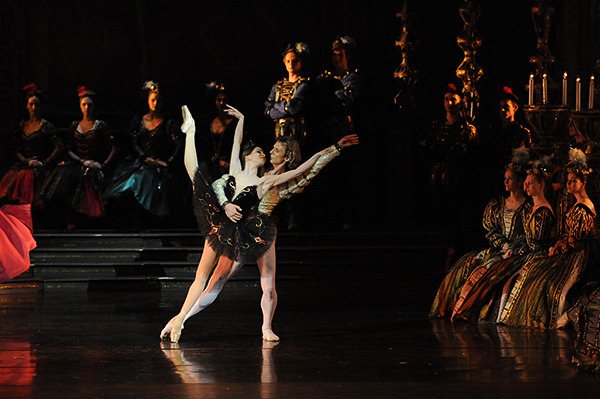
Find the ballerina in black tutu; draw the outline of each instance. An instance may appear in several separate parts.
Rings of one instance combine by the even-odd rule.
[[[221,205],[208,179],[206,164],[198,164],[195,146],[195,123],[187,107],[182,107],[184,122],[181,129],[186,135],[184,160],[187,171],[194,184],[194,195],[196,216],[202,233],[205,237],[205,244],[196,275],[179,314],[170,321],[161,333],[161,339],[170,338],[171,342],[178,342],[185,317],[196,302],[203,291],[209,272],[217,261],[216,270],[229,270],[236,260],[260,257],[270,247],[276,231],[267,214],[260,212],[258,205],[262,197],[273,187],[298,177],[309,170],[321,156],[333,150],[329,148],[316,154],[296,169],[279,174],[272,174],[259,177],[259,169],[265,164],[266,158],[263,150],[254,144],[246,145],[240,155],[240,149],[243,136],[244,115],[233,107],[227,106],[227,112],[238,119],[231,155],[227,191],[230,201]]]

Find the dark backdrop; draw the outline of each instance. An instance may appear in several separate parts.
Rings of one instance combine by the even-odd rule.
[[[309,70],[313,77],[329,65],[330,44],[338,34],[354,36],[358,44],[356,64],[364,78],[364,90],[360,104],[358,129],[363,143],[358,161],[364,171],[357,179],[359,190],[357,211],[390,225],[416,222],[409,209],[424,203],[414,184],[418,162],[414,158],[414,138],[443,112],[441,100],[445,84],[456,81],[455,71],[463,56],[455,41],[462,28],[458,0],[408,0],[408,9],[412,16],[410,30],[416,46],[411,62],[420,74],[414,91],[416,106],[409,115],[397,112],[392,100],[398,89],[392,75],[401,59],[393,43],[400,33],[400,25],[395,15],[404,2],[381,0],[359,2],[307,1],[229,1],[137,0],[79,1],[5,0],[0,3],[1,42],[0,53],[0,136],[5,138],[24,114],[24,101],[19,87],[35,81],[46,93],[46,115],[60,127],[66,127],[79,113],[75,90],[78,85],[88,85],[98,93],[97,109],[101,117],[116,127],[125,129],[132,114],[145,111],[146,105],[139,87],[148,79],[158,81],[166,94],[168,112],[177,117],[181,104],[188,104],[195,115],[202,116],[208,109],[204,95],[204,84],[212,80],[224,81],[232,92],[232,103],[247,115],[247,130],[256,138],[265,142],[271,141],[272,125],[262,114],[264,101],[272,84],[285,75],[280,55],[288,42],[303,41],[311,45],[312,55]],[[477,125],[484,126],[494,121],[496,96],[503,85],[511,86],[520,97],[526,98],[525,87],[531,68],[528,59],[535,49],[536,41],[530,11],[534,1],[512,0],[480,0],[482,15],[477,26],[484,42],[476,57],[485,73],[477,85],[483,102]],[[566,0],[556,3],[557,11],[553,18],[551,48],[557,58],[554,76],[562,76],[563,69],[574,75],[589,76],[597,57],[597,0]],[[380,218],[382,208],[390,217]]]

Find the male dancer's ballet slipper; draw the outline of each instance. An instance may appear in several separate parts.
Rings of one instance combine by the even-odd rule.
[[[278,341],[281,339],[271,330],[273,329],[263,329],[262,332],[263,336],[263,340],[273,342]]]

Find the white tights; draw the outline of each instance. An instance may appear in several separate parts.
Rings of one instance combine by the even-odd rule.
[[[273,340],[277,340],[272,331],[272,321],[277,303],[277,295],[275,283],[276,273],[276,263],[275,240],[267,251],[257,260],[260,274],[261,288],[263,292],[261,300],[261,307],[263,314],[263,321],[262,328],[265,338],[269,337]],[[186,314],[184,321],[201,311],[213,303],[223,288],[226,282],[238,272],[244,264],[243,261],[229,262],[223,262],[219,261],[206,287],[191,308]]]

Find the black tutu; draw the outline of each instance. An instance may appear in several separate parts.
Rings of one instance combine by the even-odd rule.
[[[276,227],[270,220],[269,216],[258,212],[258,205],[259,201],[256,191],[256,186],[248,186],[230,202],[241,207],[243,216],[239,222],[235,223],[230,220],[220,206],[208,178],[208,169],[205,164],[200,164],[194,179],[194,209],[200,230],[210,246],[218,255],[222,255],[234,260],[259,257],[271,246],[276,234]],[[227,186],[226,193],[228,198],[232,198],[235,191],[235,179],[230,177]]]

